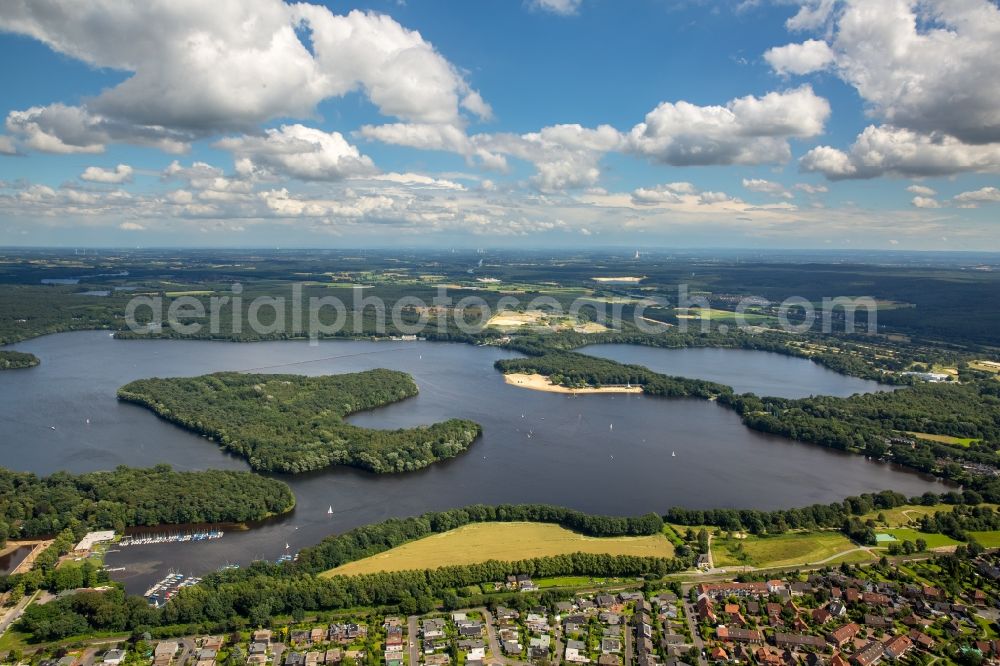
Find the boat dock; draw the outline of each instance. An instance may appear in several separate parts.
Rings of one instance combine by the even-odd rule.
[[[131,534],[123,536],[121,540],[117,544],[119,548],[140,545],[144,545],[168,543],[177,543],[196,542],[221,538],[225,533],[221,530],[212,529],[203,531],[180,533],[140,534]]]

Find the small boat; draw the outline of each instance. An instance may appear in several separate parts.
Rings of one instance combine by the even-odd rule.
[[[676,452],[672,452],[672,457],[676,457]]]
[[[609,430],[613,430],[613,423],[609,425]]]
[[[52,430],[56,430],[56,428],[53,424],[52,426],[50,426],[51,431]]]
[[[328,515],[332,515],[334,512],[332,506],[332,504],[328,509],[327,513]]]
[[[88,418],[85,420],[86,424],[90,424],[90,419]]]

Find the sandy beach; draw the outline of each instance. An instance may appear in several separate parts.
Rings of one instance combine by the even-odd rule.
[[[511,373],[503,375],[506,383],[520,387],[534,390],[559,393],[589,394],[598,393],[641,393],[643,389],[639,386],[624,386],[620,385],[608,386],[603,386],[599,388],[589,388],[575,389],[551,384],[547,376],[536,374]]]

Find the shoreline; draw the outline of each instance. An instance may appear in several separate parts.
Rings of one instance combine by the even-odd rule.
[[[547,376],[538,374],[510,373],[504,375],[504,381],[508,384],[522,388],[547,392],[570,394],[631,393],[643,393],[643,386],[633,386],[613,385],[609,386],[581,388],[577,389],[552,384]]]

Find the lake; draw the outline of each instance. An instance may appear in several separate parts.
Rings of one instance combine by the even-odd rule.
[[[216,445],[161,420],[144,408],[116,401],[116,389],[129,381],[150,376],[188,376],[223,370],[325,374],[385,367],[412,373],[420,389],[420,396],[350,418],[360,426],[394,428],[458,417],[477,420],[485,433],[465,454],[417,472],[383,476],[342,468],[286,478],[298,499],[294,513],[211,542],[136,546],[108,554],[107,566],[126,568],[114,574],[133,592],[142,592],[170,569],[193,575],[258,558],[278,559],[288,543],[292,552],[332,534],[386,518],[481,503],[545,502],[603,514],[637,514],[676,506],[780,508],[834,501],[858,493],[892,488],[911,496],[942,487],[933,480],[861,457],[758,433],[745,428],[736,414],[710,401],[662,399],[630,394],[573,396],[527,390],[506,384],[492,363],[517,354],[496,348],[444,343],[350,341],[237,343],[165,340],[119,341],[100,331],[56,334],[13,345],[13,349],[35,353],[43,362],[35,369],[0,372],[0,420],[4,425],[0,459],[5,467],[44,474],[59,470],[77,472],[168,463],[179,469],[248,469],[245,462],[222,451]],[[761,372],[753,352],[713,349],[734,378]],[[781,375],[770,380],[786,385],[811,381],[817,367],[807,360],[782,358]],[[845,379],[837,375],[815,385],[821,393]]]
[[[737,349],[705,348],[668,349],[619,344],[605,345],[589,345],[576,351],[622,363],[642,365],[662,374],[712,381],[732,386],[737,393],[751,392],[761,396],[800,398],[818,395],[845,397],[854,394],[894,389],[874,381],[843,375],[808,360],[771,352]]]

